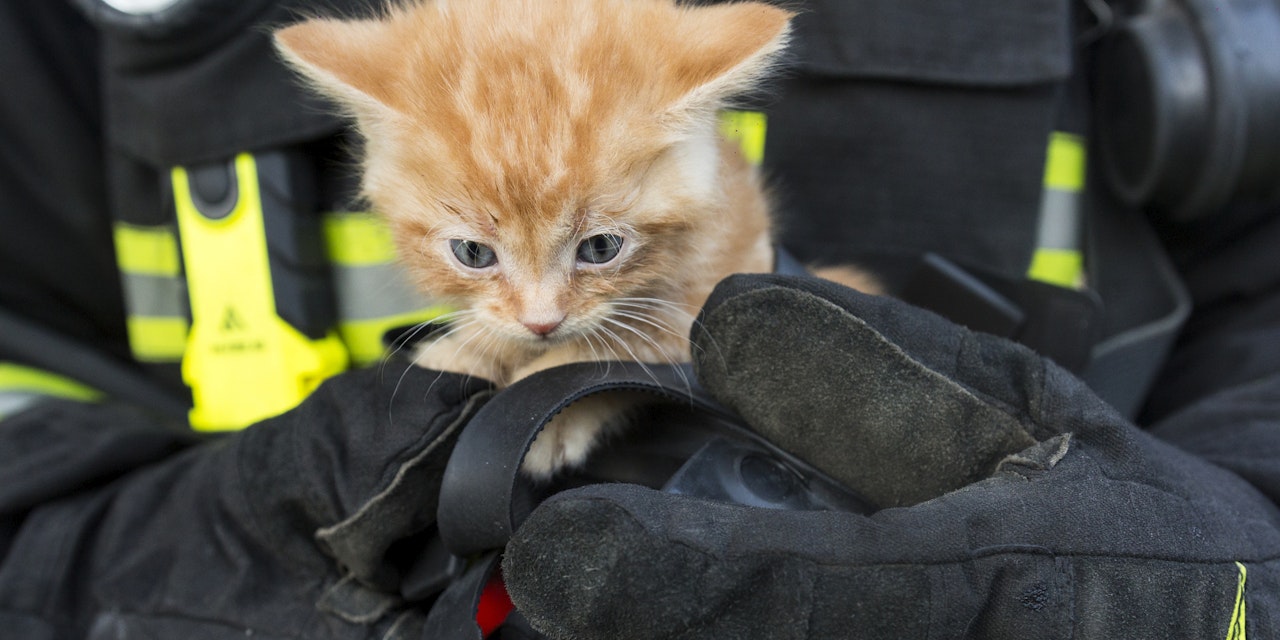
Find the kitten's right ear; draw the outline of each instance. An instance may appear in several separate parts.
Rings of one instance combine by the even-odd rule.
[[[342,20],[316,17],[276,31],[273,36],[276,48],[287,62],[312,82],[323,93],[360,114],[394,107],[391,102],[395,63],[387,54],[390,28],[386,22],[377,19],[357,20]]]
[[[678,22],[650,37],[657,42],[667,39],[661,50],[673,60],[671,79],[680,96],[668,109],[666,114],[672,123],[707,122],[715,111],[727,105],[727,100],[751,91],[772,68],[789,41],[794,13],[769,3],[754,1],[736,1],[703,6],[679,5]]]

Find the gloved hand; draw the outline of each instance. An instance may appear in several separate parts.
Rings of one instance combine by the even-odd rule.
[[[1137,430],[1062,369],[1015,344],[967,330],[891,299],[864,296],[822,281],[739,275],[722,283],[704,309],[693,338],[701,384],[763,435],[871,499],[881,508],[872,514],[762,510],[666,494],[630,485],[595,485],[558,494],[534,510],[507,547],[503,574],[514,603],[534,626],[553,638],[1245,638],[1276,635],[1280,593],[1280,511],[1245,481]]]
[[[488,382],[390,362],[383,367],[346,373],[326,382],[297,408],[233,435],[170,455],[94,490],[83,490],[56,501],[34,500],[0,563],[0,618],[22,637],[158,638],[363,638],[408,637],[420,630],[427,611],[404,600],[402,580],[433,527],[441,474],[460,428],[488,394]],[[128,433],[137,414],[104,407],[65,404],[20,415],[4,423],[9,436],[29,432],[25,442],[37,443],[40,430],[52,435],[51,424],[76,425],[72,430]]]

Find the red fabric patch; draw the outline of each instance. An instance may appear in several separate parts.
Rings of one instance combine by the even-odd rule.
[[[500,574],[495,572],[482,591],[476,615],[476,621],[482,633],[482,637],[487,637],[500,627],[515,608],[506,590],[505,585]]]

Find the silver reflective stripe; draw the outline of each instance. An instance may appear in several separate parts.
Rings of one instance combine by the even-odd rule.
[[[1080,248],[1080,215],[1081,193],[1051,188],[1045,188],[1042,192],[1039,226],[1036,247],[1041,248],[1066,249],[1076,250]]]
[[[400,315],[421,310],[431,306],[430,302],[409,284],[407,277],[400,266],[394,263],[384,263],[358,266],[345,265],[333,267],[333,271],[339,317],[345,322],[377,319]]]
[[[12,391],[0,391],[0,420],[16,414],[29,408],[40,401],[51,397],[46,395],[32,392]]]
[[[185,280],[179,276],[163,276],[135,273],[121,272],[121,279],[125,297],[126,307],[130,315],[149,317],[186,317],[185,290]]]

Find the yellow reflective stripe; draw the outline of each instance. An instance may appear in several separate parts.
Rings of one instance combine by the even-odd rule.
[[[341,322],[338,330],[349,351],[354,364],[361,366],[377,362],[385,355],[386,349],[382,338],[389,330],[412,326],[435,319],[449,312],[449,307],[437,306],[418,311],[367,320]]]
[[[1247,569],[1241,562],[1235,562],[1239,575],[1234,607],[1226,640],[1247,640],[1246,625],[1246,612],[1245,589],[1247,577]]]
[[[69,378],[38,369],[8,362],[0,362],[0,390],[9,391],[18,391],[81,401],[94,401],[102,398],[104,394],[97,390]]]
[[[154,317],[130,315],[126,319],[126,323],[131,349],[135,358],[143,362],[178,362],[185,352],[190,325],[186,318],[178,317]]]
[[[323,228],[329,259],[337,265],[350,266],[358,266],[387,263],[395,261],[396,253],[391,233],[382,219],[375,214],[367,212],[330,212],[323,217]]]
[[[250,154],[240,154],[233,163],[238,199],[231,212],[221,219],[211,220],[200,213],[193,200],[186,169],[175,166],[171,175],[193,321],[182,366],[183,378],[191,389],[195,405],[189,417],[193,427],[200,430],[237,429],[295,406],[326,378],[346,368],[347,352],[335,332],[319,340],[309,339],[277,316],[270,270],[256,160]]]
[[[758,166],[763,162],[767,127],[767,119],[764,113],[751,111],[723,110],[720,115],[719,126],[721,135],[727,140],[738,143],[746,160],[752,164]]]
[[[167,226],[141,226],[118,222],[113,227],[113,234],[119,268],[122,272],[159,276],[175,276],[179,274],[179,252],[173,229]]]
[[[1072,191],[1081,191],[1085,186],[1085,164],[1086,154],[1084,140],[1078,135],[1055,131],[1051,135],[1046,155],[1044,187]]]
[[[1028,275],[1031,279],[1063,287],[1074,288],[1080,286],[1083,272],[1083,256],[1079,250],[1047,248],[1039,248],[1034,253]]]

